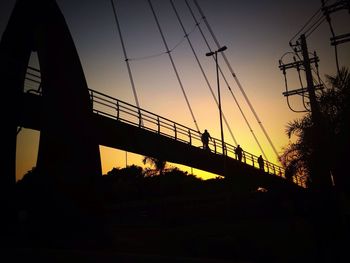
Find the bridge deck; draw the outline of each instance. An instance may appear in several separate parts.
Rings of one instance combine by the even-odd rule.
[[[296,184],[287,182],[283,177],[270,174],[255,167],[226,156],[203,150],[201,147],[196,146],[191,143],[187,143],[182,140],[174,140],[174,138],[121,121],[114,119],[107,115],[103,115],[98,111],[93,114],[91,128],[99,144],[106,146],[140,154],[160,158],[171,162],[185,165],[217,174],[223,175],[234,180],[237,186],[247,186],[250,188],[264,187],[269,188],[272,186],[285,187],[297,187]],[[44,114],[41,108],[41,103],[42,97],[35,94],[28,93],[24,93],[23,106],[25,110],[22,111],[21,120],[19,125],[23,127],[37,130],[41,130],[41,115]]]

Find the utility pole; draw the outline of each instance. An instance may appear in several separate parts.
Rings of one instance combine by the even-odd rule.
[[[288,90],[282,94],[287,97],[293,95],[300,95],[305,96],[304,93],[308,94],[310,109],[305,108],[305,111],[298,111],[301,112],[310,111],[311,115],[312,123],[311,131],[312,135],[312,148],[310,170],[311,187],[321,191],[330,189],[333,183],[330,171],[330,158],[326,155],[329,153],[330,146],[326,126],[317,101],[316,93],[316,89],[321,89],[323,88],[322,84],[315,85],[313,77],[311,64],[315,62],[318,75],[318,69],[317,64],[319,60],[315,53],[314,57],[310,58],[305,35],[303,33],[295,45],[292,45],[296,54],[300,52],[302,56],[298,62],[294,56],[294,62],[285,64],[280,60],[280,68],[285,76],[285,80],[287,84],[286,75],[286,69],[296,68],[299,73],[302,68],[305,72],[307,87],[294,90]]]
[[[319,118],[320,112],[316,98],[314,85],[311,68],[309,55],[306,41],[306,37],[303,33],[300,38],[301,43],[300,43],[303,59],[303,64],[305,72],[307,84],[307,90],[309,94],[310,105],[312,114],[312,119],[314,123],[314,124],[319,122]]]
[[[330,167],[329,160],[327,160],[327,154],[329,153],[329,149],[328,136],[326,130],[325,124],[322,117],[316,97],[315,90],[310,61],[306,38],[303,33],[300,37],[300,45],[303,58],[303,63],[307,84],[307,91],[309,95],[312,123],[312,135],[313,152],[311,158],[311,173],[312,185],[315,189],[320,190],[328,190],[332,185],[332,180],[330,172]]]

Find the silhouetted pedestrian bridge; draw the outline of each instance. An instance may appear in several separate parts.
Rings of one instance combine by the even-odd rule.
[[[258,157],[244,150],[242,162],[238,161],[234,153],[236,147],[228,143],[224,144],[225,155],[223,153],[221,140],[214,138],[209,142],[210,151],[203,150],[201,139],[201,134],[197,131],[176,122],[94,90],[89,89],[90,96],[94,111],[91,128],[99,144],[102,145],[157,158],[176,163],[185,165],[217,174],[233,177],[237,176],[245,181],[254,181],[257,186],[268,186],[276,183],[291,184],[284,178],[284,168],[265,160],[264,171],[260,169],[257,161]],[[21,121],[22,127],[41,130],[41,115],[45,114],[41,108],[40,71],[29,67],[25,82],[23,106]],[[294,185],[303,186],[303,181],[298,178],[294,178]]]

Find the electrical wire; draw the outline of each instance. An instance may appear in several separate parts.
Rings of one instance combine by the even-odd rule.
[[[301,33],[307,26],[318,14],[322,12],[322,8],[319,8],[307,21],[297,33],[290,39],[289,43],[291,43],[295,38],[301,34]],[[323,1],[326,3],[330,0],[325,0],[327,1]],[[304,33],[305,35],[305,32]]]
[[[335,32],[331,22],[331,19],[328,11],[326,7],[324,1],[322,4],[322,8],[324,12],[325,19],[326,19],[330,29],[333,40],[335,37]],[[340,74],[340,70],[339,63],[338,54],[337,43],[335,43],[334,46],[335,57],[337,72],[338,76]]]
[[[325,17],[321,16],[309,29],[304,32],[306,33],[304,33],[306,38],[307,38],[322,24],[326,19]]]
[[[287,104],[290,110],[296,113],[299,113],[308,112],[304,110],[294,110],[290,103],[289,98],[288,92],[289,92],[288,88],[288,84],[287,80],[286,73],[285,69],[283,69],[284,80],[285,84],[285,90],[286,90],[285,92],[286,96]]]
[[[305,91],[304,90],[304,86],[301,78],[300,69],[301,68],[297,67],[298,77],[299,81],[302,91]],[[302,101],[303,105],[306,110],[306,111],[310,111],[306,105],[305,100],[305,96],[304,92],[303,92],[302,93]]]
[[[289,100],[289,96],[288,83],[286,74],[286,70],[285,65],[283,62],[283,58],[287,55],[293,55],[293,59],[297,66],[296,71],[297,69],[300,84],[302,88],[303,89],[304,89],[300,73],[300,66],[295,62],[298,62],[295,57],[295,55],[299,55],[295,52],[285,52],[281,57],[279,61],[280,65],[280,69],[282,70],[284,76],[285,88],[285,94],[287,102],[287,104],[290,110],[297,113],[307,112],[308,110],[305,104],[305,96],[303,92],[302,94],[303,98],[303,102],[304,108],[307,110],[296,110],[292,107],[290,102]],[[299,57],[299,62],[301,61]]]

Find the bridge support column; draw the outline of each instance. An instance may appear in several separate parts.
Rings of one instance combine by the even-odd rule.
[[[37,164],[37,172],[42,176],[41,187],[42,193],[54,196],[52,201],[60,203],[59,207],[65,207],[61,204],[69,204],[73,211],[89,209],[92,200],[87,198],[93,194],[95,178],[101,174],[101,169],[99,148],[96,139],[89,128],[93,114],[87,86],[82,67],[72,38],[63,16],[54,0],[18,0],[16,4],[0,43],[0,77],[3,86],[1,107],[4,121],[2,127],[5,144],[2,150],[4,157],[1,161],[1,191],[3,196],[11,196],[11,190],[15,185],[16,130],[20,113],[26,109],[22,108],[21,99],[25,74],[31,52],[36,51],[38,55],[41,73],[43,103],[42,107],[40,140]],[[41,201],[45,200],[46,196],[41,196]],[[4,107],[4,100],[8,106]]]

